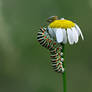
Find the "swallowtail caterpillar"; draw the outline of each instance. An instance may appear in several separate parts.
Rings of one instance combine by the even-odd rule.
[[[48,32],[48,28],[44,27],[41,27],[40,30],[40,32],[38,32],[37,37],[38,42],[44,47],[48,49],[50,52],[50,59],[52,63],[52,66],[55,71],[60,73],[64,72],[63,61],[64,63],[64,55],[63,54],[64,44],[60,43],[57,43],[55,39],[51,38],[51,37]],[[53,17],[49,17],[47,21],[50,23],[59,18],[56,16],[51,16]]]

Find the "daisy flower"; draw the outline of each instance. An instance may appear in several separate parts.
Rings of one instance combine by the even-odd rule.
[[[69,20],[63,18],[59,19],[58,20],[57,16],[55,16],[57,17],[53,16],[48,19],[50,24],[48,26],[48,31],[51,37],[56,39],[57,43],[62,43],[66,44],[68,39],[69,43],[70,45],[71,43],[71,45],[78,42],[79,38],[79,36],[81,36],[83,41],[84,39],[83,35],[78,25],[75,23]]]

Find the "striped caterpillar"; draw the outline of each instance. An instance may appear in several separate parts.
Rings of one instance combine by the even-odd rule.
[[[61,44],[57,43],[54,39],[51,38],[48,32],[48,29],[44,27],[41,27],[40,30],[40,32],[38,32],[37,37],[38,42],[44,47],[48,49],[50,52],[50,59],[52,63],[52,66],[55,71],[60,73],[64,72],[63,64],[64,60],[63,53],[63,48],[64,48],[63,44]]]

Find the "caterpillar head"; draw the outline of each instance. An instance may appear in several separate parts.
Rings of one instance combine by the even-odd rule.
[[[50,23],[54,21],[54,20],[58,20],[58,16],[52,16],[48,18],[47,21],[48,22]]]

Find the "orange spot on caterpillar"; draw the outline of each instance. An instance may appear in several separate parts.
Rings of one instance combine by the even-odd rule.
[[[58,59],[61,61],[61,58]]]
[[[56,63],[58,61],[56,58]]]
[[[62,68],[62,65],[59,67]]]
[[[61,65],[61,63],[59,63],[55,66],[58,67],[56,66]]]
[[[49,43],[51,43],[51,40],[49,40]]]
[[[46,38],[46,36],[43,37]]]
[[[44,35],[44,33],[41,34]]]
[[[52,43],[55,45],[56,45],[56,43]]]
[[[57,54],[60,56],[60,53]]]
[[[59,48],[56,49],[59,50]]]
[[[48,38],[47,41],[49,40]]]
[[[49,47],[51,45],[48,45],[48,49]]]
[[[42,41],[42,39],[37,40],[40,41]]]
[[[60,65],[61,65],[61,63],[57,64]]]

